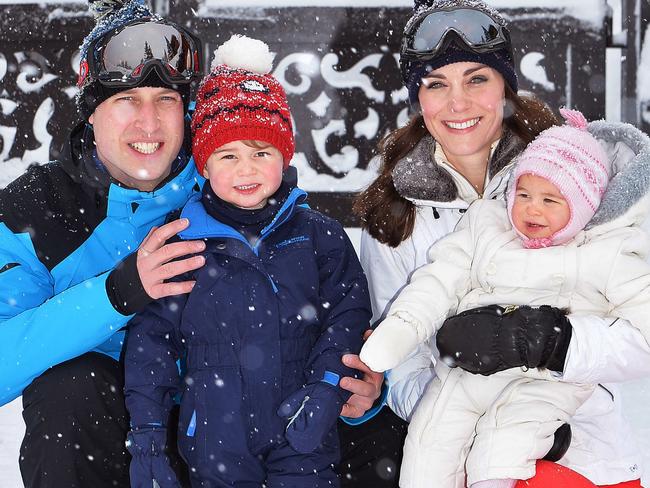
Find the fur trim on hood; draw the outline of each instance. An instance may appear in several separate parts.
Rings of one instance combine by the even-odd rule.
[[[646,218],[650,209],[650,138],[644,133],[630,124],[624,123],[613,123],[600,120],[592,122],[588,125],[588,131],[603,143],[612,166],[611,171],[611,178],[596,214],[586,226],[586,230],[605,225],[616,221],[614,225],[640,225]]]
[[[409,154],[397,162],[392,172],[393,183],[400,196],[410,200],[422,200],[436,202],[451,202],[458,198],[458,190],[450,173],[436,162],[434,157],[436,142],[430,135],[425,135]],[[509,164],[523,149],[525,145],[521,139],[506,129],[489,163],[488,173],[491,178]]]

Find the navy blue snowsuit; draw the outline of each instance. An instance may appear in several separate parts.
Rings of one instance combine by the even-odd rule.
[[[336,419],[349,394],[338,386],[338,379],[356,374],[340,362],[345,352],[358,353],[371,316],[366,279],[352,245],[339,223],[301,204],[307,194],[294,188],[253,246],[241,233],[213,218],[204,208],[199,194],[191,199],[181,213],[190,220],[190,227],[181,234],[182,239],[206,239],[205,266],[193,273],[196,284],[191,294],[161,299],[131,321],[126,348],[126,394],[132,425],[164,424],[175,394],[182,392],[179,428],[179,449],[190,468],[193,486],[227,487],[238,486],[298,487],[339,486],[332,465],[340,461]],[[187,369],[181,383],[176,362],[180,357]]]

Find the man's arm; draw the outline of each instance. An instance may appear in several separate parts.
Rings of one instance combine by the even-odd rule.
[[[4,404],[19,396],[30,382],[50,367],[83,354],[103,343],[126,324],[132,315],[119,312],[110,298],[106,283],[112,271],[90,278],[57,294],[54,293],[55,283],[50,273],[37,257],[28,234],[15,234],[0,222],[0,404]],[[203,243],[190,242],[163,244],[167,239],[187,226],[187,222],[175,221],[154,230],[143,243],[151,246],[147,256],[138,255],[132,264],[138,268],[137,275],[146,293],[156,296],[173,295],[194,285],[190,282],[185,284],[165,283],[166,279],[199,267],[203,264],[203,257],[193,257],[170,263],[175,258],[193,253],[203,248]],[[129,296],[128,291],[120,291],[115,296]]]

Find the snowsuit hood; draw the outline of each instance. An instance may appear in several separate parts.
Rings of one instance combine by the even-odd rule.
[[[605,147],[611,163],[611,178],[598,210],[586,227],[586,231],[602,226],[604,231],[608,230],[612,225],[641,225],[647,218],[650,205],[650,138],[640,130],[627,123],[612,123],[601,120],[589,123],[588,129]]]

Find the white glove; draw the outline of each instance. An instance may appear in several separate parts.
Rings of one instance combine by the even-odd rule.
[[[389,316],[383,320],[366,341],[360,353],[360,359],[371,369],[376,372],[383,372],[393,368],[401,363],[415,350],[419,343],[418,336],[416,330],[412,325],[398,317],[394,316]]]

